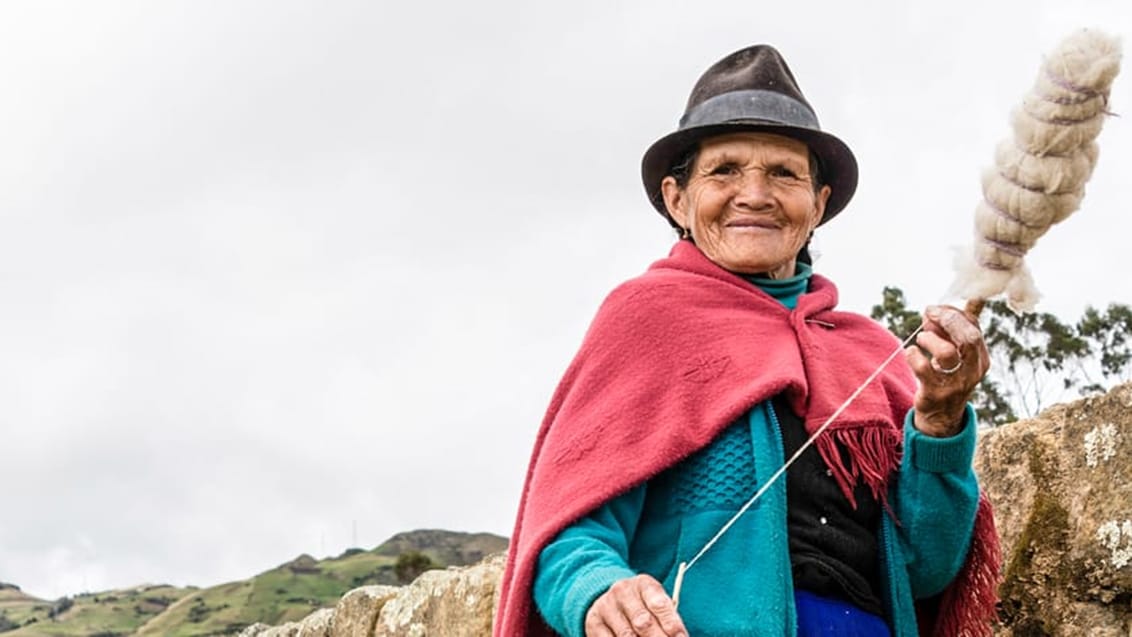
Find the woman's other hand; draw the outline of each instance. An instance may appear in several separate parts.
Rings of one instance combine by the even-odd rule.
[[[587,637],[687,637],[687,632],[676,610],[674,603],[657,580],[650,576],[642,574],[615,582],[608,590],[594,601],[585,617],[585,633]]]
[[[989,368],[989,354],[977,321],[957,308],[949,306],[929,306],[924,312],[924,327],[913,346],[909,346],[905,352],[908,363],[920,382],[914,404],[914,425],[920,432],[937,437],[948,437],[957,434],[962,428],[965,408],[974,390]]]

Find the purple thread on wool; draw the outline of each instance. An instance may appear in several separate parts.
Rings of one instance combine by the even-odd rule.
[[[1104,114],[1103,110],[1093,115],[1081,119],[1061,118],[1044,118],[1036,114],[1028,108],[1022,108],[1026,114],[1036,120],[1048,124],[1060,126],[1071,126],[1081,124],[1097,118]]]
[[[983,241],[1000,251],[1013,256],[1021,258],[1025,256],[1026,250],[1018,244],[1004,242],[989,238],[989,237],[982,237]]]
[[[1078,148],[1064,153],[1057,153],[1050,151],[1045,151],[1039,152],[1018,143],[1017,137],[1014,140],[1014,145],[1017,150],[1033,157],[1040,158],[1048,157],[1061,158],[1074,158],[1080,151]]]
[[[988,198],[984,197],[983,201],[990,209],[1004,219],[1033,230],[1043,230],[1048,226],[1040,225],[1034,225],[1028,224],[1012,215],[1009,211],[1003,209],[998,206]]]
[[[1000,263],[992,262],[988,260],[982,259],[978,260],[979,265],[987,269],[999,271],[1008,271],[1013,269]]]
[[[1044,101],[1060,105],[1076,105],[1085,103],[1097,97],[1087,95],[1079,97],[1073,96],[1056,96],[1035,92],[1034,94]]]
[[[1101,99],[1101,108],[1099,113],[1112,114],[1107,109],[1109,94],[1107,90],[1090,95],[1086,95],[1078,99],[1071,96],[1053,96],[1036,92],[1033,94],[1043,101],[1061,106],[1067,106],[1084,104],[1098,97]]]
[[[1048,70],[1045,74],[1050,81],[1061,88],[1084,95],[1092,96],[1103,95],[1104,92],[1082,86],[1076,85]]]
[[[1044,196],[1049,196],[1073,194],[1077,191],[1072,190],[1048,192],[1040,187],[1028,185],[1011,177],[1000,170],[997,174],[1011,184],[1021,189]]]

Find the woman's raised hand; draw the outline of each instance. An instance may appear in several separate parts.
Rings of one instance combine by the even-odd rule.
[[[989,354],[980,329],[975,319],[957,308],[950,306],[929,306],[924,312],[924,326],[914,345],[907,348],[905,352],[908,363],[920,382],[914,403],[914,422],[916,429],[931,436],[946,437],[957,434],[962,428],[965,408],[974,390],[990,367]]]

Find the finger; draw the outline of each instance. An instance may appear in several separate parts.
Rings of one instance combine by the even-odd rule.
[[[615,633],[599,619],[595,619],[592,623],[587,616],[587,620],[585,624],[585,637],[618,637]]]
[[[631,634],[643,637],[668,637],[660,625],[659,620],[645,604],[643,594],[650,580],[655,581],[645,576],[639,576],[624,581],[625,586],[614,585],[617,603],[623,617],[627,618],[632,630]]]
[[[584,625],[586,637],[617,637],[623,633],[617,633],[614,627],[618,622],[617,616],[620,612],[617,606],[612,587],[593,602],[585,617]],[[622,628],[628,627],[627,619],[620,622]]]
[[[686,636],[687,632],[672,600],[662,586],[657,581],[651,579],[643,584],[641,593],[645,606],[658,621],[663,635],[674,637]]]
[[[606,622],[615,637],[638,637],[639,633],[634,629],[629,619],[622,612],[619,608],[606,618]]]
[[[931,306],[925,312],[925,332],[950,341],[958,349],[967,373],[977,382],[986,374],[990,366],[990,355],[981,330],[968,314],[948,306]],[[936,364],[939,368],[950,369],[958,359],[949,358],[944,351],[937,351],[932,354],[941,358]],[[936,342],[930,339],[923,342]]]
[[[946,335],[947,339],[959,345],[973,345],[982,339],[981,331],[976,323],[972,321],[970,317],[957,308],[949,306],[929,306],[925,311],[925,331],[933,332]]]
[[[932,367],[937,371],[954,368],[963,361],[963,351],[952,342],[935,333],[927,332],[921,332],[916,339],[916,345],[930,355]]]
[[[984,340],[981,337],[975,348],[978,356],[977,363],[979,371],[979,379],[982,379],[990,369],[991,363],[989,351]]]
[[[937,368],[939,363],[917,347],[910,347],[905,350],[905,357],[908,364],[918,381],[919,388],[916,395],[916,408],[927,408],[941,402],[949,402],[953,396],[966,396],[967,392],[964,388],[966,384],[965,380],[959,378],[959,373],[946,373]]]
[[[628,637],[636,635],[627,618],[623,616],[615,600],[611,589],[596,600],[587,614],[585,625],[586,637]]]
[[[928,356],[917,346],[910,346],[905,349],[905,357],[908,364],[915,376],[923,382],[925,378],[935,374],[935,370],[932,369]]]

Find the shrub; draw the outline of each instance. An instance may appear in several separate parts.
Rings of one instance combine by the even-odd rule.
[[[427,555],[418,551],[407,551],[399,555],[395,567],[395,571],[398,581],[403,584],[408,583],[414,580],[425,571],[441,567]]]
[[[73,599],[65,596],[56,601],[48,611],[48,617],[51,619],[55,619],[60,615],[64,613],[68,610],[73,607]]]

